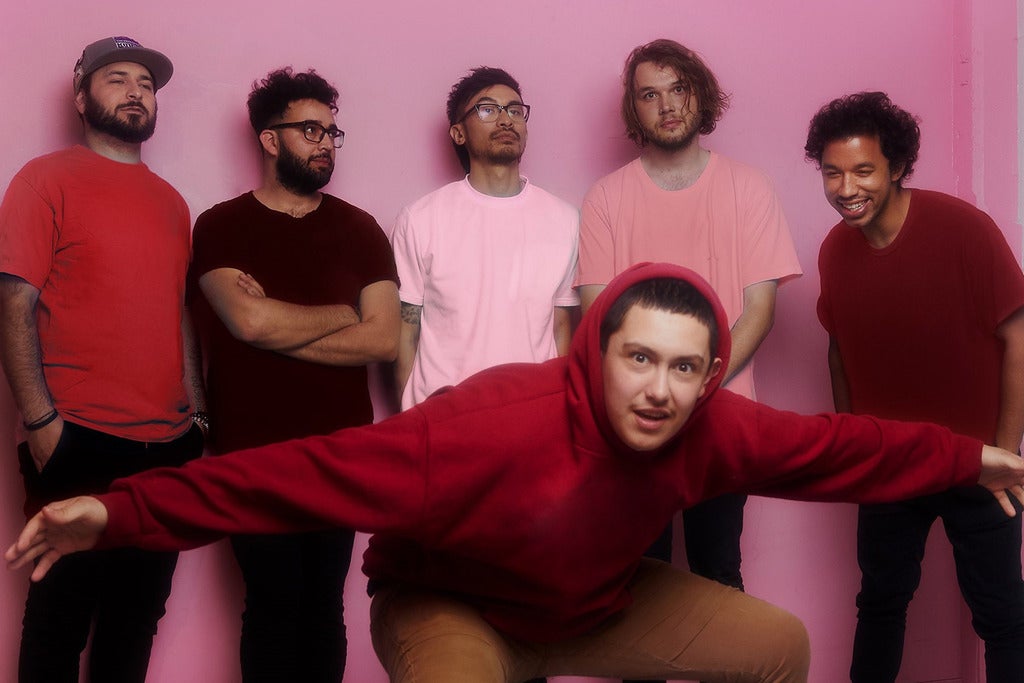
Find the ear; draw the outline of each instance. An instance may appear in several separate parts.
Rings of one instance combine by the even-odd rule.
[[[716,357],[711,364],[702,384],[698,397],[702,397],[706,391],[709,384],[722,370],[722,359]]]
[[[893,183],[899,184],[904,174],[905,168],[905,164],[902,163],[898,165],[891,168],[890,176]]]
[[[277,135],[272,131],[268,129],[264,129],[259,135],[260,144],[264,152],[268,155],[275,157],[279,155],[278,139]]]
[[[80,90],[75,94],[74,101],[77,110],[80,115],[84,114],[85,105],[86,97],[84,90]]]
[[[459,123],[452,125],[449,130],[450,137],[456,145],[461,145],[465,144],[466,138],[463,124]]]

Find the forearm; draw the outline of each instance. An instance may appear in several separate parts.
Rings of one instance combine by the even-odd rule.
[[[351,366],[364,365],[375,362],[390,362],[396,359],[398,330],[374,321],[358,323],[294,349],[281,350],[278,352],[300,360],[326,365],[341,366]]]
[[[35,312],[38,290],[19,278],[3,274],[0,279],[0,360],[17,406],[25,422],[32,423],[44,418],[54,410],[53,402],[44,377]]]
[[[396,396],[400,402],[411,373],[418,346],[421,328],[420,323],[422,306],[401,302],[401,322],[395,369]]]
[[[851,411],[848,381],[846,377],[842,360],[836,340],[830,337],[828,353],[828,361],[832,390],[835,411],[841,413],[847,413]]]
[[[774,320],[775,297],[777,286],[776,281],[765,281],[748,286],[744,290],[744,304],[743,311],[731,329],[732,347],[730,359],[723,383],[725,385],[748,364],[757,350],[772,328]]]
[[[559,306],[554,308],[553,319],[553,323],[555,342],[558,355],[563,356],[567,355],[570,347],[573,329],[573,314],[577,307],[563,307]]]
[[[186,391],[189,396],[193,411],[206,412],[206,403],[202,367],[202,357],[189,310],[185,309],[182,316],[182,338],[184,361],[184,380]]]
[[[1024,435],[1024,311],[1019,311],[1000,327],[1000,335],[1004,341],[1004,348],[1000,392],[1000,406],[995,445],[1011,452],[1019,453]]]

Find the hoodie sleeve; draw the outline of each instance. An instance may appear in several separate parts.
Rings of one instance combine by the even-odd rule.
[[[706,469],[697,476],[704,481],[704,495],[732,491],[803,500],[868,503],[894,501],[937,492],[953,487],[976,484],[980,475],[982,442],[958,435],[945,428],[925,423],[909,423],[848,414],[826,414],[807,416],[773,409],[721,390],[702,415],[690,445],[703,445],[711,454]]]
[[[227,535],[245,533],[279,533],[342,527],[373,533],[411,534],[422,522],[425,497],[427,430],[420,411],[413,409],[376,425],[342,430],[326,436],[294,440],[195,461],[181,468],[160,468],[114,482],[109,493],[98,497],[108,509],[109,519],[100,547],[135,546],[152,550],[182,550],[205,544]]]

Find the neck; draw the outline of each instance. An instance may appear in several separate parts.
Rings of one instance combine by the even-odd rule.
[[[478,164],[471,161],[468,179],[472,187],[483,194],[496,197],[509,197],[518,195],[522,188],[522,183],[519,173],[519,167],[518,163],[506,165]]]
[[[870,224],[860,228],[870,246],[877,249],[885,248],[895,240],[902,228],[908,214],[911,195],[910,189],[900,188],[895,191],[894,196],[889,200],[885,213]]]
[[[664,190],[677,190],[692,186],[700,177],[710,158],[710,151],[699,147],[699,137],[695,137],[693,141],[685,147],[677,150],[668,150],[649,144],[643,147],[640,156],[641,164],[651,180]]]
[[[274,174],[270,179],[265,177],[263,185],[253,191],[254,197],[262,204],[272,210],[284,213],[297,218],[302,217],[318,208],[322,200],[322,194],[318,191],[307,194],[298,194],[281,185]]]
[[[99,132],[87,126],[84,133],[84,144],[91,150],[100,155],[115,161],[123,163],[137,164],[141,162],[141,143],[129,143],[114,137],[108,134]]]

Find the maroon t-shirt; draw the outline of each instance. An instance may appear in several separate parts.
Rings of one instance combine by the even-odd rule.
[[[221,453],[309,435],[329,433],[341,428],[372,423],[373,417],[365,366],[341,367],[316,364],[258,348],[235,339],[219,319],[198,287],[198,278],[212,270],[228,266],[250,274],[262,285],[268,297],[301,305],[358,304],[362,289],[378,281],[397,281],[393,255],[387,238],[371,215],[339,199],[325,194],[319,208],[300,218],[269,209],[248,193],[210,208],[197,219],[193,236],[193,260],[189,271],[187,296],[208,366],[207,387],[213,449]]]
[[[1003,346],[995,331],[999,324],[1024,304],[1024,276],[999,229],[987,214],[957,198],[936,192],[914,189],[906,221],[893,243],[882,249],[873,249],[859,230],[841,223],[834,227],[822,245],[819,258],[822,288],[817,311],[823,326],[837,342],[849,384],[852,412],[888,418],[933,422],[993,444],[999,412]]]

